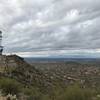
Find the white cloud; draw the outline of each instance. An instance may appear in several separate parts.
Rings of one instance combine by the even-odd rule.
[[[66,0],[27,0],[1,0],[0,3],[0,28],[3,32],[3,44],[5,47],[5,52],[10,52],[14,53],[19,52],[23,55],[30,55],[34,56],[39,55],[37,56],[46,55],[66,55],[66,53],[79,54],[77,53],[81,54],[80,51],[86,53],[84,54],[88,54],[88,51],[93,50],[93,52],[97,52],[96,50],[100,48],[100,27],[99,29],[100,23],[100,5],[99,7],[100,1],[98,0]],[[77,52],[74,50],[80,50]],[[71,52],[72,49],[74,53]]]

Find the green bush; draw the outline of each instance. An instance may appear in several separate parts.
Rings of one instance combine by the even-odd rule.
[[[37,88],[33,87],[28,87],[30,88],[23,88],[22,92],[25,93],[23,94],[27,96],[27,100],[41,100],[41,96],[42,94]]]
[[[73,85],[75,86],[70,86],[64,90],[66,91],[64,92],[59,96],[58,96],[57,100],[91,100],[93,96],[94,94],[95,96],[95,92],[93,90],[80,88],[78,85]]]
[[[27,100],[51,100],[48,94],[44,94],[41,92],[40,91],[38,88],[34,87],[31,87],[27,88],[23,88],[23,92],[25,96],[26,95],[27,96]]]
[[[21,84],[15,80],[14,79],[6,78],[1,78],[0,81],[0,88],[5,95],[10,94],[15,95],[13,94],[18,94],[20,92],[21,88]]]

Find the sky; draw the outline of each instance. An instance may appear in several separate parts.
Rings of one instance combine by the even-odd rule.
[[[28,57],[50,57],[57,56],[62,57],[67,56],[81,56],[100,57],[100,0],[0,0],[0,29],[3,33],[3,39],[2,43],[4,47],[4,53],[9,54],[17,54],[21,56]]]

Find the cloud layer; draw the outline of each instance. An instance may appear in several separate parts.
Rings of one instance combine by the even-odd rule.
[[[100,0],[27,0],[1,0],[0,3],[0,28],[3,32],[3,38],[4,36],[3,43],[4,47],[5,45],[5,52],[8,53],[17,53],[21,55],[29,55],[33,56],[40,55],[44,56],[61,55],[65,55],[69,53],[76,54],[80,54],[80,52],[85,52],[85,54],[89,52],[91,49],[92,53],[97,53],[100,48],[100,27],[99,29],[100,23]],[[73,51],[74,53],[71,52]]]

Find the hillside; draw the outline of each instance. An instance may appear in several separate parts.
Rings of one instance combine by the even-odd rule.
[[[33,66],[32,66],[25,61],[24,60],[24,59],[16,55],[11,55],[9,56],[1,56],[0,63],[0,72],[1,76],[7,77],[15,79],[20,82],[26,85],[32,85],[36,86],[35,85],[39,87],[44,87],[48,85],[46,81],[47,81],[46,78],[46,77],[42,72],[38,70]]]
[[[48,88],[47,89],[54,86],[59,83],[60,84],[63,86],[64,86],[71,84],[75,84],[73,83],[77,82],[84,86],[82,87],[87,86],[96,87],[100,85],[100,68],[98,62],[97,64],[81,63],[73,61],[63,62],[40,63],[32,63],[31,65],[28,63],[22,58],[16,55],[5,56],[5,55],[1,57],[0,66],[0,72],[1,76],[9,77],[15,79],[20,82],[26,85],[32,85],[36,86],[40,88],[46,87],[44,88]]]
[[[53,83],[56,79],[57,80],[63,83],[64,85],[73,84],[76,82],[81,83],[79,84],[83,85],[83,87],[87,86],[91,87],[95,87],[96,88],[97,86],[100,87],[100,65],[97,63],[98,64],[94,63],[96,64],[92,63],[94,64],[90,63],[82,63],[70,61],[66,62],[62,62],[54,63],[30,63],[34,66],[35,66],[36,69],[41,71],[42,72],[52,80],[54,80]]]
[[[100,70],[99,63],[85,63],[72,61],[62,62],[48,62],[42,63],[44,62],[34,63],[30,63],[32,64],[27,63],[24,59],[16,55],[12,55],[8,56],[4,55],[0,57],[0,88],[3,92],[4,94],[2,95],[12,94],[16,94],[18,99],[19,100],[63,100],[98,100],[96,99],[90,99],[92,96],[93,98],[96,96],[100,93],[99,89],[100,87]],[[79,96],[79,98],[83,98],[84,97],[86,99],[63,99],[68,97],[72,98],[71,94],[72,92],[74,93],[73,97]],[[87,96],[89,96],[89,99],[87,99]],[[85,96],[81,96],[81,94],[83,95]],[[66,96],[65,94],[66,92]]]

